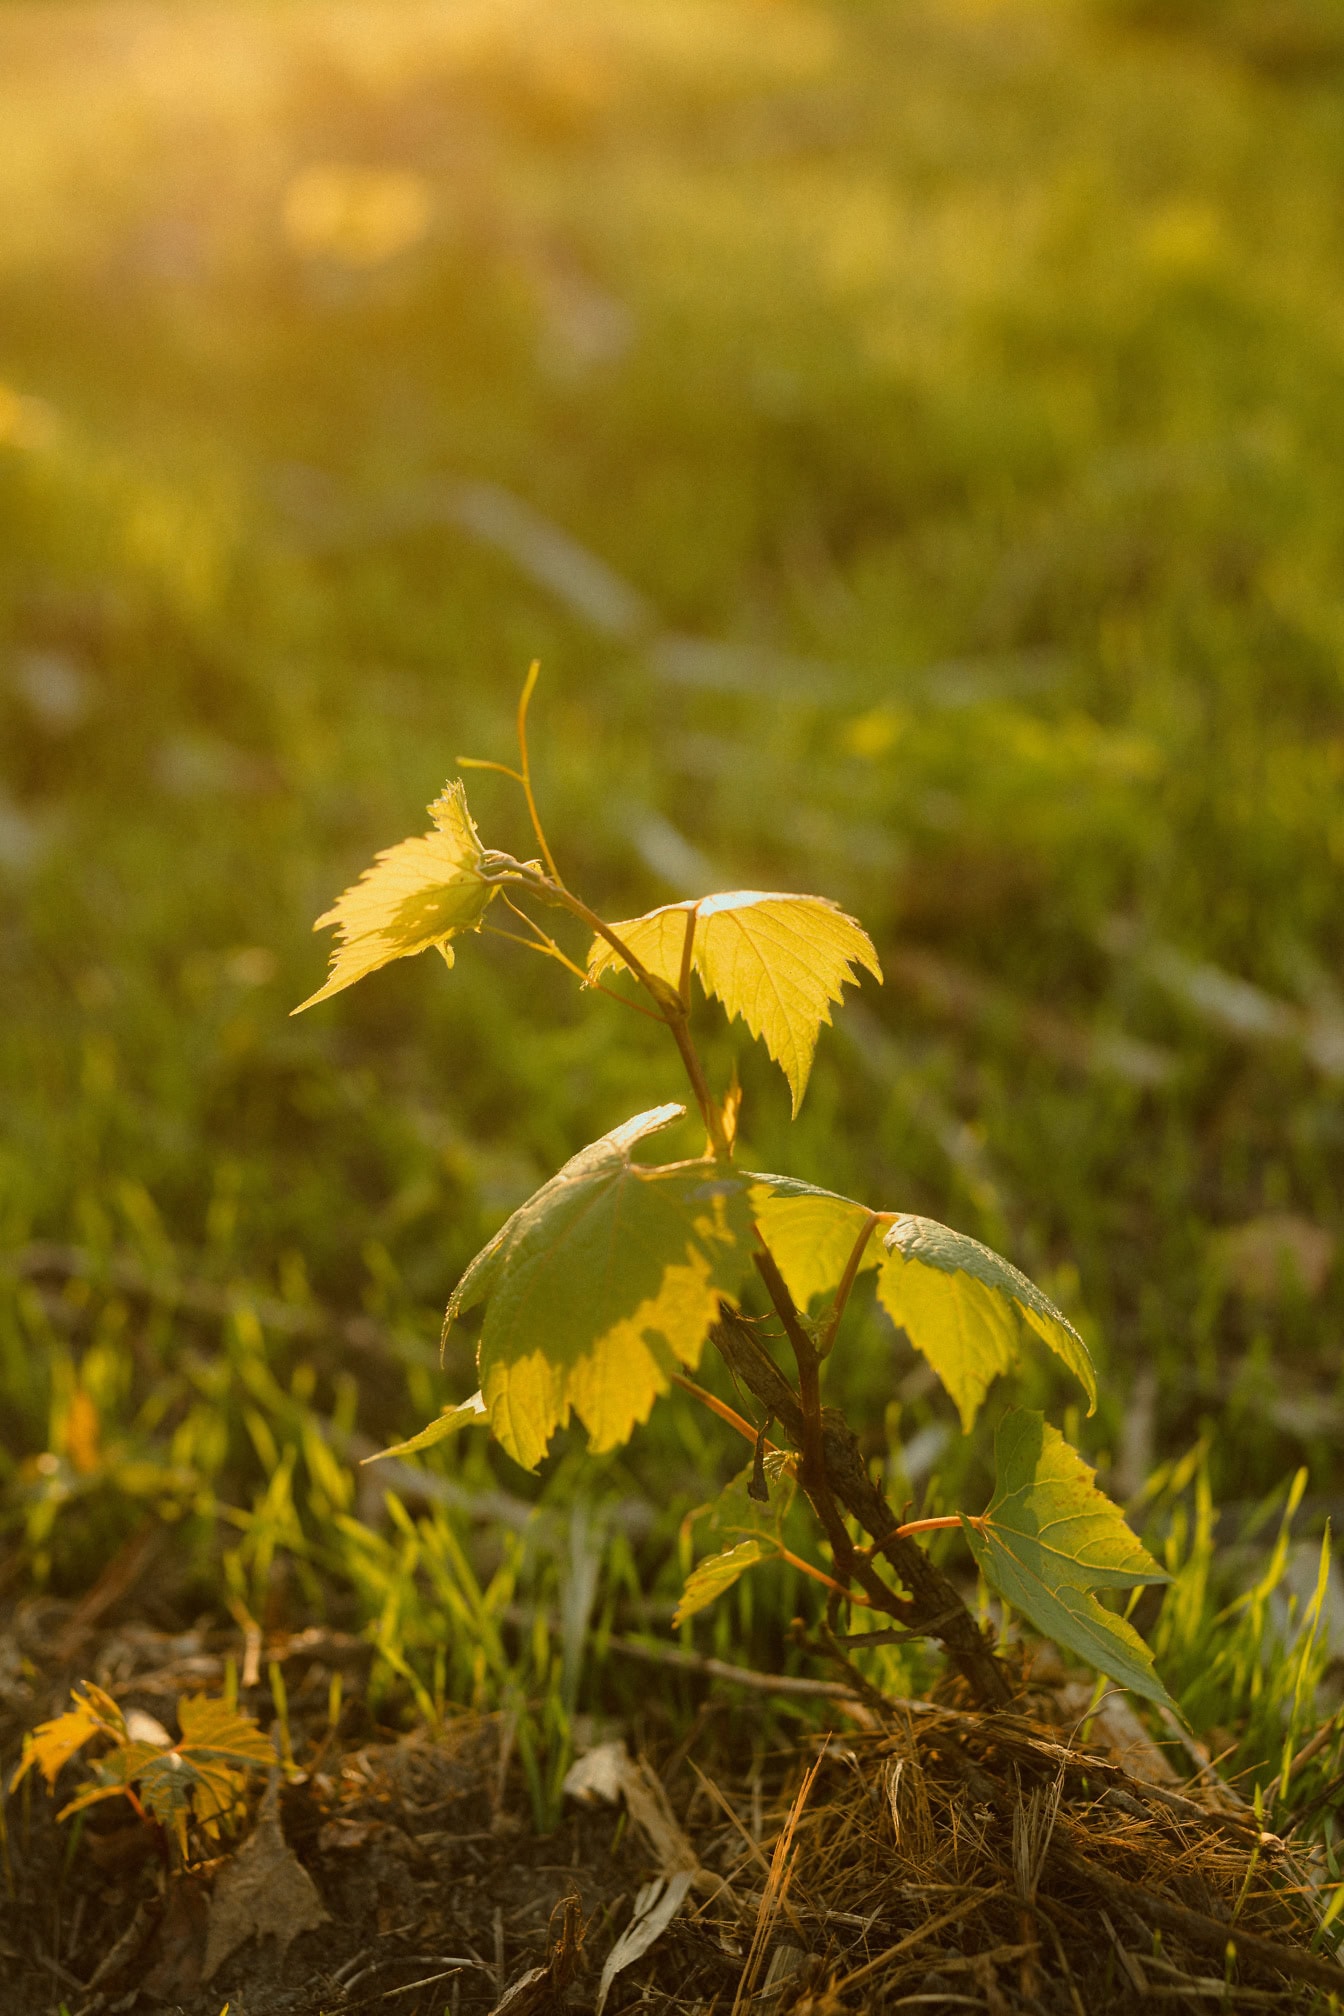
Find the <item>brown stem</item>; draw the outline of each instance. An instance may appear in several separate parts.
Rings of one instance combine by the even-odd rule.
[[[994,1655],[990,1643],[952,1584],[914,1539],[897,1536],[898,1522],[881,1489],[871,1480],[854,1435],[832,1409],[822,1414],[822,1450],[827,1485],[833,1496],[877,1542],[910,1596],[904,1603],[887,1592],[888,1600],[875,1605],[939,1641],[985,1706],[1007,1706],[1013,1699],[1007,1674]],[[731,1371],[773,1417],[796,1447],[803,1449],[804,1425],[800,1398],[750,1325],[733,1310],[723,1305],[710,1335]]]
[[[819,1368],[818,1355],[772,1253],[762,1242],[754,1255],[754,1261],[791,1345],[798,1368],[798,1392],[804,1427],[803,1454],[804,1459],[803,1484],[807,1490],[826,1490],[823,1452]]]
[[[606,941],[653,1000],[676,1042],[716,1159],[731,1160],[731,1151],[720,1111],[714,1102],[690,1033],[688,1011],[679,993],[645,967],[616,931],[560,882],[527,870],[515,863],[504,879],[520,881],[545,899],[566,908]]]
[[[801,1483],[823,1527],[843,1586],[857,1581],[872,1607],[908,1622],[908,1605],[877,1575],[870,1558],[860,1554],[849,1535],[831,1489],[824,1450],[824,1426],[820,1395],[820,1358],[771,1252],[762,1242],[753,1258],[793,1348],[799,1375],[797,1401],[802,1423],[802,1466]]]

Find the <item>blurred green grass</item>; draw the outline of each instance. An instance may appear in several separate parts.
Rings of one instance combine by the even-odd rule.
[[[267,1604],[278,1546],[360,1584],[332,1536],[355,1502],[348,1453],[406,1432],[471,1377],[463,1355],[434,1370],[437,1315],[460,1269],[510,1208],[584,1140],[678,1088],[675,1060],[535,962],[473,942],[452,974],[418,961],[291,1023],[325,963],[308,924],[377,849],[412,831],[460,752],[503,756],[526,662],[543,659],[534,750],[550,831],[568,875],[612,915],[712,886],[800,887],[833,896],[869,924],[889,973],[824,1039],[803,1117],[745,1042],[710,1036],[716,1069],[739,1062],[751,1159],[955,1223],[1004,1249],[1057,1296],[1095,1344],[1107,1399],[1079,1435],[1121,1496],[1205,1433],[1214,1499],[1248,1508],[1305,1464],[1314,1521],[1340,1496],[1342,1270],[1332,1264],[1344,1162],[1342,575],[1344,45],[1333,5],[1167,12],[1084,0],[927,5],[701,4],[122,5],[0,12],[0,990],[0,1236],[13,1259],[0,1322],[0,1399],[11,1584],[78,1593],[108,1564],[149,1503],[187,1517],[172,1602]],[[874,1313],[834,1389],[897,1467],[950,1418]],[[664,1509],[638,1573],[675,1572],[669,1517],[736,1461],[696,1428],[656,1418],[602,1488]],[[526,842],[505,786],[474,779],[471,797],[488,843]],[[943,1493],[983,1488],[982,1447],[951,1443]],[[472,1450],[435,1473],[480,1493],[502,1479]],[[362,1351],[315,1310],[365,1314],[382,1340]],[[224,1321],[183,1303],[183,1280],[243,1310]],[[222,1503],[253,1551],[220,1541]],[[321,1578],[272,1605],[319,1603]]]

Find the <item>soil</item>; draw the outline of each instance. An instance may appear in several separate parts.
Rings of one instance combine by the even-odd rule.
[[[1122,1705],[1098,1718],[1087,1750],[1077,1746],[1078,1690],[1043,1663],[1011,1712],[977,1713],[953,1692],[938,1702],[836,1701],[835,1727],[763,1762],[749,1735],[761,1697],[707,1672],[698,1719],[643,1760],[611,1729],[586,1799],[569,1798],[554,1832],[536,1832],[511,1719],[461,1713],[433,1733],[378,1727],[360,1689],[369,1648],[336,1632],[308,1631],[252,1650],[239,1701],[267,1725],[276,1707],[259,1675],[279,1667],[296,1770],[260,1773],[230,1839],[192,1838],[188,1863],[120,1797],[62,1824],[55,1815],[81,1767],[68,1766],[52,1798],[34,1771],[8,1797],[0,1923],[0,2016],[114,2016],[133,2011],[228,2016],[483,2016],[595,2010],[608,1968],[607,2008],[811,2016],[900,2008],[1080,2016],[1145,2007],[1239,2010],[1327,2008],[1344,1990],[1344,1968],[1314,1944],[1313,1867],[1270,1835],[1207,1770],[1184,1784]],[[72,1678],[88,1678],[169,1726],[183,1693],[223,1691],[228,1659],[248,1659],[237,1629],[81,1631],[70,1606],[46,1601],[17,1608],[0,1643],[0,1738],[8,1784],[25,1729],[66,1707]],[[329,1713],[337,1673],[345,1701],[333,1729]]]

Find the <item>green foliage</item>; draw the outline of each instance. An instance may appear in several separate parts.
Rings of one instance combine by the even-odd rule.
[[[1091,1592],[1097,1588],[1135,1589],[1170,1579],[1128,1528],[1120,1511],[1095,1487],[1094,1474],[1054,1427],[1036,1413],[1014,1409],[1003,1418],[995,1437],[995,1491],[989,1507],[979,1519],[961,1518],[966,1539],[988,1582],[1060,1647],[1147,1699],[1173,1706],[1154,1670],[1151,1652],[1127,1620],[1103,1608]]]
[[[464,1402],[446,1407],[438,1418],[414,1435],[380,1452],[385,1457],[401,1457],[426,1451],[467,1427],[485,1425],[490,1417],[483,1395],[479,1391]]]
[[[1024,1335],[1034,1333],[1056,1353],[1083,1384],[1091,1409],[1096,1409],[1097,1385],[1090,1354],[1074,1327],[1020,1271],[978,1241],[925,1218],[899,1216],[882,1239],[887,1257],[879,1279],[878,1296],[887,1311],[928,1359],[957,1404],[965,1428],[969,1430],[993,1378],[1016,1367]]]
[[[35,1766],[52,1789],[62,1769],[93,1742],[104,1745],[90,1776],[57,1814],[63,1820],[111,1798],[125,1797],[162,1827],[186,1857],[190,1822],[213,1842],[241,1810],[250,1777],[258,1770],[275,1767],[276,1750],[251,1719],[226,1702],[200,1695],[181,1698],[177,1710],[181,1736],[176,1744],[161,1730],[139,1735],[110,1696],[90,1682],[72,1691],[70,1710],[28,1733],[11,1789]]]
[[[807,1489],[831,1535],[838,1516],[822,1469],[819,1363],[830,1351],[881,1214],[813,1186],[738,1170],[733,1159],[738,1102],[716,1106],[691,1035],[686,978],[695,969],[730,1017],[740,1013],[784,1066],[798,1106],[819,1029],[856,957],[877,968],[862,928],[823,900],[740,893],[667,907],[627,924],[600,925],[585,977],[591,985],[614,960],[635,976],[678,1047],[710,1138],[703,1158],[653,1167],[633,1161],[633,1148],[682,1117],[685,1108],[666,1104],[639,1115],[581,1151],[511,1216],[465,1271],[446,1309],[445,1341],[459,1317],[485,1304],[478,1350],[479,1395],[444,1414],[395,1453],[416,1453],[483,1416],[503,1450],[529,1470],[542,1463],[553,1437],[576,1413],[596,1455],[622,1445],[683,1367],[694,1370],[717,1318],[738,1306],[757,1268],[796,1355]],[[1098,1604],[1090,1589],[1164,1579],[1074,1451],[1037,1415],[1009,1414],[996,1441],[998,1488],[988,1512],[963,1528],[987,1580],[1067,1649],[1160,1702],[1168,1700],[1138,1634]],[[1096,1384],[1090,1356],[1074,1328],[1025,1276],[981,1243],[924,1218],[897,1215],[885,1236],[877,1297],[938,1372],[969,1428],[992,1377],[1014,1369],[1023,1332],[1040,1336],[1081,1379],[1095,1407]],[[530,897],[596,925],[594,913],[559,880],[531,789],[526,724],[535,666],[518,712],[521,786],[547,868],[476,848],[482,907],[501,888],[541,950],[574,972],[580,971],[523,906]],[[680,1623],[708,1606],[770,1552],[783,1552],[776,1508],[766,1517],[755,1502],[768,1488],[753,1472],[731,1488],[710,1522],[733,1541],[688,1578],[675,1617]],[[825,1326],[813,1331],[803,1312],[816,1293],[834,1290]],[[450,801],[475,837],[461,790]]]
[[[781,1452],[763,1459],[759,1473],[753,1463],[732,1480],[713,1503],[688,1516],[687,1525],[701,1525],[706,1536],[730,1542],[716,1553],[708,1554],[687,1577],[672,1621],[677,1627],[715,1602],[753,1566],[782,1552],[783,1525],[794,1495],[794,1483]]]
[[[721,1297],[735,1297],[751,1264],[747,1181],[699,1160],[651,1169],[630,1159],[635,1145],[682,1116],[684,1108],[670,1104],[638,1116],[580,1152],[511,1218],[465,1273],[448,1306],[446,1326],[480,1302],[487,1304],[478,1355],[482,1394],[495,1438],[525,1468],[534,1468],[573,1409],[583,1421],[595,1452],[617,1447],[644,1418],[678,1366],[695,1367]]]

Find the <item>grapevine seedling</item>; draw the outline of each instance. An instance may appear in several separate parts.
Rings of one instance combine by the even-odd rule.
[[[860,1272],[877,1270],[876,1298],[932,1366],[969,1430],[995,1377],[1015,1368],[1029,1344],[1044,1343],[1097,1402],[1088,1348],[1065,1316],[1018,1270],[978,1241],[925,1218],[871,1207],[793,1178],[743,1169],[735,1156],[738,1091],[715,1098],[691,1034],[692,982],[760,1040],[783,1072],[798,1113],[821,1027],[861,971],[881,982],[879,957],[862,926],[822,896],[741,890],[663,906],[641,917],[608,923],[565,884],[542,826],[532,782],[526,729],[535,665],[518,706],[519,767],[459,758],[461,767],[498,770],[521,786],[540,857],[525,861],[483,845],[458,779],[428,808],[434,830],[387,850],[318,922],[339,932],[328,979],[305,1009],[402,957],[436,947],[450,967],[463,934],[497,931],[664,1026],[679,1052],[707,1138],[703,1156],[659,1165],[635,1156],[686,1110],[667,1104],[638,1115],[582,1150],[512,1215],[467,1269],[448,1303],[444,1336],[463,1313],[480,1308],[479,1390],[388,1454],[410,1455],[472,1425],[485,1426],[515,1461],[535,1469],[557,1431],[577,1415],[597,1452],[620,1446],[673,1384],[708,1404],[755,1447],[751,1469],[729,1487],[711,1522],[725,1546],[691,1574],[679,1615],[704,1607],[759,1560],[780,1555],[781,1495],[797,1484],[815,1512],[830,1553],[829,1569],[788,1557],[828,1588],[831,1610],[850,1598],[890,1617],[901,1630],[938,1639],[984,1703],[1005,1703],[1011,1691],[990,1639],[919,1541],[932,1528],[959,1527],[987,1582],[1043,1632],[1102,1673],[1156,1702],[1170,1705],[1143,1640],[1092,1592],[1167,1581],[1065,1439],[1038,1414],[1014,1409],[998,1427],[995,1491],[985,1512],[901,1524],[870,1476],[852,1432],[822,1401],[822,1375]],[[691,1380],[708,1342],[717,1349],[780,1443]],[[746,1310],[759,1283],[794,1360],[788,1377]],[[587,959],[572,958],[541,919],[558,912],[586,930]]]
[[[100,1750],[86,1779],[56,1816],[61,1821],[108,1799],[124,1797],[142,1819],[154,1821],[186,1860],[190,1821],[213,1843],[241,1809],[251,1774],[276,1764],[274,1747],[250,1719],[228,1703],[201,1696],[186,1697],[177,1704],[181,1738],[177,1744],[147,1716],[128,1719],[107,1693],[90,1682],[74,1690],[67,1712],[34,1728],[25,1738],[20,1762],[11,1781],[11,1792],[33,1767],[39,1769],[51,1790],[64,1767],[93,1744]]]

